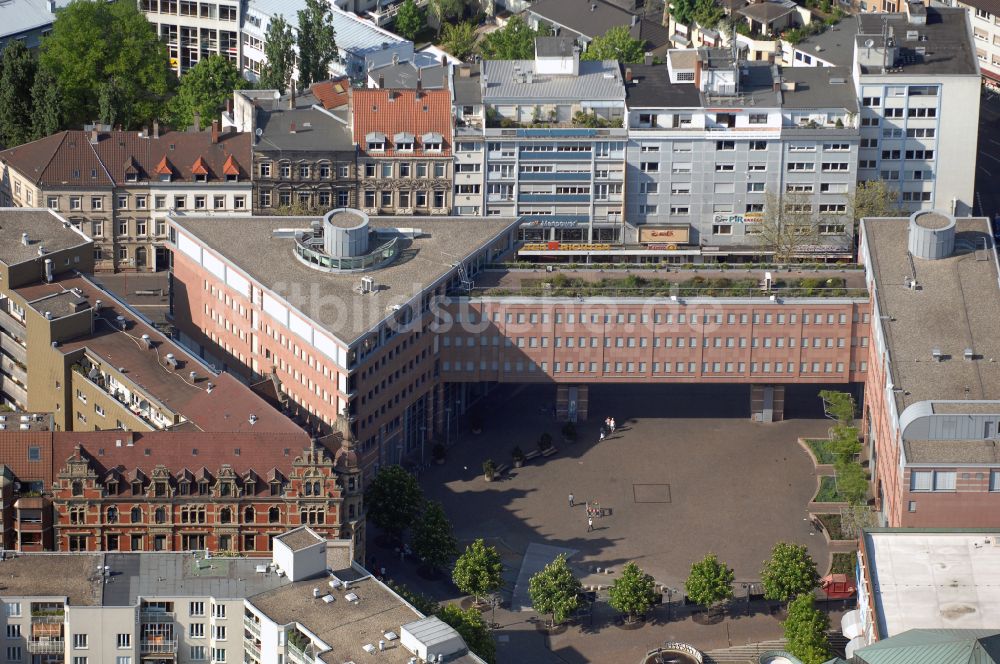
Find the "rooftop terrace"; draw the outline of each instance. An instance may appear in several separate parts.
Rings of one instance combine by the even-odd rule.
[[[81,606],[100,605],[103,585],[101,578],[94,573],[98,566],[102,564],[103,554],[30,554],[10,557],[0,560],[0,595],[4,598],[53,596],[66,597],[70,605]]]

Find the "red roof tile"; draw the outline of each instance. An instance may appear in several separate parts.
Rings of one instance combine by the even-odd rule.
[[[29,431],[2,431],[0,435],[0,465],[7,466],[16,478],[22,482],[31,481],[43,481],[47,487],[51,485],[53,478],[53,465],[52,444],[53,432]],[[39,448],[39,461],[29,461],[28,450],[31,446]]]
[[[452,114],[449,90],[428,90],[358,89],[352,92],[354,128],[354,141],[359,147],[362,153],[366,152],[366,135],[375,132],[385,134],[388,148],[385,152],[373,153],[379,156],[397,156],[393,144],[393,136],[400,132],[415,135],[415,150],[412,154],[419,156],[450,156],[452,147]],[[443,138],[442,152],[425,153],[419,137],[427,133],[439,133]]]
[[[227,158],[223,167],[223,172],[226,176],[231,175],[240,176],[240,166],[232,154],[227,157]]]
[[[204,160],[200,155],[191,168],[191,172],[198,175],[203,175],[207,176],[209,172]]]
[[[176,164],[196,164],[200,159],[209,176],[223,173],[223,165],[229,157],[237,157],[244,163],[251,163],[251,146],[249,133],[221,133],[216,143],[211,142],[211,132],[164,132],[156,138],[133,131],[98,132],[96,143],[91,142],[92,134],[79,130],[69,130],[0,153],[0,162],[6,163],[37,185],[60,186],[86,186],[90,188],[110,187],[126,181],[125,173],[135,173],[139,182],[169,172],[175,181],[193,181],[195,173],[186,167],[177,168]]]
[[[166,156],[164,156],[157,165],[154,170],[154,173],[158,175],[172,175],[173,172],[173,168]]]
[[[319,82],[312,85],[310,91],[325,109],[334,109],[348,104],[350,99],[350,83],[347,77]]]
[[[225,463],[231,466],[234,472],[241,476],[252,470],[262,476],[276,468],[287,474],[291,472],[294,459],[310,447],[311,441],[305,432],[291,434],[273,433],[131,432],[115,431],[94,432],[56,432],[48,435],[53,437],[52,455],[57,473],[74,454],[77,445],[81,446],[85,457],[89,458],[101,475],[116,470],[127,477],[137,471],[148,477],[157,465],[164,465],[175,477],[185,471],[197,478],[207,475],[214,477]]]

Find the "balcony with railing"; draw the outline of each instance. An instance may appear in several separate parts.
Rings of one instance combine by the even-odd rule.
[[[262,660],[261,653],[261,649],[259,644],[252,641],[247,641],[245,645],[246,652],[254,658],[258,662]]]
[[[142,623],[162,624],[167,623],[172,624],[175,620],[175,613],[167,611],[147,610],[140,610],[140,619]]]
[[[590,202],[590,194],[571,194],[535,193],[533,194],[520,194],[518,198],[520,203],[586,203]]]
[[[6,298],[0,298],[0,328],[16,336],[23,338],[26,333],[25,323],[10,313],[8,307]]]
[[[393,21],[398,13],[400,8],[403,4],[403,0],[399,0],[389,3],[378,3],[382,5],[366,12],[366,14],[377,26],[381,27]],[[428,5],[429,0],[415,0],[416,7],[424,7]]]
[[[13,337],[0,331],[0,348],[11,357],[18,362],[24,365],[27,363],[27,350],[25,346],[20,343]]]
[[[519,179],[523,181],[554,181],[589,182],[592,178],[591,172],[524,172],[519,175]]]
[[[32,637],[28,639],[27,646],[28,652],[32,654],[62,654],[65,650],[65,641],[63,638],[43,637]]]
[[[244,615],[244,627],[252,634],[257,637],[260,637],[261,631],[260,623],[252,620]]]
[[[314,664],[315,659],[313,646],[311,644],[300,647],[289,640],[287,647],[287,661],[293,664]]]
[[[176,655],[178,642],[177,639],[153,638],[151,639],[142,639],[140,642],[140,653],[143,655]]]

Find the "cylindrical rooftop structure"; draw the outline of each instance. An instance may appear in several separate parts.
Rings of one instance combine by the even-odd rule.
[[[366,213],[356,209],[338,208],[330,211],[323,216],[323,237],[324,251],[330,256],[338,258],[345,258],[366,255],[369,250],[369,219]]]
[[[908,246],[909,252],[915,257],[930,260],[942,259],[952,255],[954,250],[956,222],[954,216],[938,211],[930,210],[916,212],[910,216]]]

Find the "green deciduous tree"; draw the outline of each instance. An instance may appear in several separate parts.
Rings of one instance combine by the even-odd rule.
[[[613,27],[603,35],[593,39],[581,57],[585,60],[615,60],[622,63],[638,63],[643,62],[645,53],[644,42],[632,37],[629,31],[629,26],[622,26]]]
[[[114,76],[101,84],[98,97],[98,121],[103,124],[114,126],[125,123],[126,119],[132,111],[132,100]]]
[[[447,23],[460,19],[464,12],[464,4],[463,0],[430,0],[429,5],[429,10],[434,18],[437,25],[437,33],[440,36]]]
[[[811,592],[817,587],[818,575],[816,564],[809,555],[807,548],[802,545],[779,542],[773,547],[770,559],[764,562],[761,577],[765,598],[786,602],[798,595]]]
[[[228,58],[217,54],[202,60],[184,75],[178,88],[177,93],[168,106],[168,111],[171,123],[175,129],[183,130],[192,124],[195,112],[200,114],[201,128],[208,126],[228,99],[232,97],[233,90],[247,88],[247,82]]]
[[[724,601],[731,599],[733,595],[732,585],[734,578],[734,571],[719,560],[715,554],[708,554],[703,559],[692,564],[690,573],[685,582],[685,590],[687,595],[692,601],[709,609]]]
[[[488,663],[493,664],[496,660],[496,646],[492,634],[481,613],[474,608],[463,611],[458,607],[453,605],[446,605],[436,614],[440,619],[454,628],[461,636],[470,650]]]
[[[836,478],[838,491],[850,505],[859,505],[866,502],[868,497],[869,481],[864,468],[856,461],[836,464]]]
[[[463,60],[472,54],[475,44],[476,36],[475,27],[472,23],[466,22],[461,22],[457,23],[449,23],[444,26],[441,41],[441,45],[445,50],[458,59]]]
[[[414,476],[398,465],[390,465],[382,468],[369,486],[365,493],[368,518],[387,534],[398,540],[406,529],[414,522],[421,512],[424,500],[422,491]]]
[[[484,59],[495,60],[529,60],[534,58],[534,41],[537,36],[546,36],[552,33],[551,28],[541,23],[538,30],[533,29],[519,16],[512,16],[505,26],[486,35],[479,47],[479,51]]]
[[[409,40],[413,41],[417,36],[426,26],[426,21],[422,9],[416,6],[414,0],[405,0],[398,10],[395,20],[395,29],[398,34]]]
[[[33,132],[32,121],[32,88],[37,69],[37,60],[20,40],[11,40],[0,55],[0,145],[6,148],[13,147],[31,140]]]
[[[293,73],[295,57],[294,46],[295,40],[292,28],[280,14],[271,18],[266,29],[264,52],[266,61],[262,69],[257,86],[262,89],[274,89],[283,94],[287,91]]]
[[[714,29],[722,20],[725,16],[725,13],[721,6],[714,0],[695,0],[694,7],[694,20],[702,27],[708,29]]]
[[[891,188],[882,180],[871,180],[859,183],[853,194],[849,198],[849,205],[850,213],[855,223],[866,217],[893,217],[900,216],[899,192]]]
[[[177,82],[170,68],[165,44],[159,39],[153,26],[138,9],[135,2],[105,2],[98,0],[75,0],[57,13],[51,34],[41,43],[41,64],[53,73],[63,94],[65,118],[68,125],[75,126],[97,119],[99,112],[99,98],[102,93],[117,100],[116,121],[126,128],[135,128],[155,118]],[[112,80],[114,89],[107,87]]]
[[[673,0],[670,4],[670,13],[676,22],[688,26],[695,20],[695,0]]]
[[[58,82],[52,72],[46,66],[39,66],[32,88],[32,138],[36,140],[57,132],[63,127],[63,96],[59,88]]]
[[[414,527],[413,536],[413,550],[431,569],[438,570],[445,568],[457,554],[457,541],[453,533],[452,526],[447,517],[442,504],[436,501],[427,501],[425,505],[422,517]]]
[[[299,55],[299,76],[298,81],[300,89],[305,89],[314,82],[327,80],[329,76],[329,67],[338,57],[332,13],[329,3],[322,0],[306,0],[306,9],[298,11],[298,32],[297,39]]]
[[[853,398],[849,393],[829,390],[821,390],[819,395],[824,404],[824,409],[826,416],[844,425],[849,425],[853,422],[855,414],[855,406]]]
[[[787,641],[787,650],[801,660],[805,664],[821,664],[829,659],[829,642],[827,632],[830,625],[825,614],[814,607],[814,597],[810,594],[804,594],[799,596],[789,604],[787,619],[783,622],[784,634]]]
[[[621,575],[615,579],[609,590],[609,602],[612,607],[626,616],[628,622],[632,622],[640,616],[646,613],[654,603],[656,596],[654,579],[631,561],[623,567]]]
[[[581,584],[567,564],[565,554],[561,554],[529,579],[529,593],[534,611],[550,615],[553,624],[559,624],[566,620],[578,607]]]
[[[502,575],[503,567],[499,554],[494,547],[486,545],[483,539],[477,539],[470,545],[466,549],[456,562],[452,578],[455,584],[463,593],[473,595],[477,603],[482,596],[495,592],[501,588],[503,583]]]

